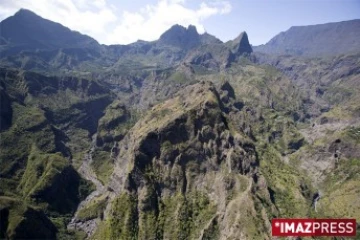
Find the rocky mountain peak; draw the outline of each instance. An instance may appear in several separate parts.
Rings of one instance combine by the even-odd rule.
[[[190,25],[186,28],[177,24],[176,24],[169,29],[160,36],[159,42],[163,44],[177,46],[177,47],[186,48],[191,48],[197,46],[200,42],[200,36],[197,31],[196,27],[192,25]]]
[[[31,11],[27,9],[22,8],[13,15],[15,16],[19,16],[17,17],[24,16],[35,17],[39,17],[38,15]]]
[[[246,32],[241,32],[243,33],[240,33],[238,37],[237,37],[233,40],[229,42],[228,43],[230,48],[233,53],[237,55],[241,55],[245,53],[251,53],[252,51],[252,49],[248,39],[248,37]]]
[[[187,29],[188,32],[191,32],[195,34],[198,34],[196,27],[193,25],[189,25]]]

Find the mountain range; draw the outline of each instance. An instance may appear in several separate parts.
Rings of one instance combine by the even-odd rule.
[[[0,24],[0,239],[271,239],[271,219],[276,218],[355,218],[360,223],[360,63],[360,20],[310,26],[294,27],[276,36],[268,44],[252,47],[246,32],[240,33],[237,38],[226,43],[207,33],[199,34],[194,26],[174,25],[155,41],[140,41],[127,45],[102,45],[92,38],[45,19],[23,8]]]
[[[255,51],[271,54],[282,55],[286,54],[291,55],[310,57],[329,57],[341,54],[349,54],[360,51],[360,44],[358,40],[360,37],[360,19],[346,21],[306,26],[298,26],[292,27],[288,30],[280,33],[274,37],[266,44],[255,47]]]

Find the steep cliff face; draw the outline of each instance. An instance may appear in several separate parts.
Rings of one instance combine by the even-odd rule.
[[[215,71],[220,71],[230,67],[232,63],[238,61],[243,56],[248,55],[253,52],[247,36],[246,32],[243,32],[236,38],[234,40],[223,43],[214,42],[202,45],[192,51],[188,53],[184,60],[184,62],[207,69]]]
[[[226,43],[230,48],[232,52],[236,55],[249,54],[252,52],[252,49],[248,39],[247,33],[246,32],[242,32],[238,37],[233,40]]]
[[[105,183],[105,188],[83,204],[77,212],[73,222],[79,229],[83,229],[89,237],[95,239],[105,236],[109,238],[123,237],[158,238],[170,239],[175,238],[203,238],[224,239],[241,236],[245,239],[269,238],[269,220],[275,216],[287,217],[300,215],[305,217],[311,210],[311,202],[314,191],[309,180],[298,168],[285,162],[286,156],[297,151],[306,143],[296,127],[295,121],[305,118],[301,103],[304,99],[301,93],[295,89],[291,81],[273,68],[268,66],[256,66],[247,60],[229,67],[229,72],[221,74],[209,71],[197,76],[198,69],[193,65],[184,64],[176,70],[175,74],[182,74],[195,83],[189,85],[189,79],[180,84],[180,90],[174,95],[156,91],[159,103],[138,116],[135,125],[124,128],[130,113],[125,107],[118,104],[110,105],[101,121],[101,133],[105,128],[111,141],[117,142],[112,147],[107,142],[96,147],[95,153],[105,146],[112,150],[97,161],[105,163],[110,159],[115,165],[113,173]],[[142,85],[149,92],[158,86],[152,77],[145,80],[156,85]],[[117,129],[123,131],[119,141],[112,138]],[[166,74],[160,77],[165,72],[159,71],[159,79],[170,80]]]
[[[111,200],[105,214],[105,219],[99,226],[94,238],[100,237],[113,238],[120,236],[127,238],[150,239],[156,238],[161,239],[198,239],[216,238],[224,239],[241,236],[266,238],[268,231],[263,221],[267,219],[265,209],[256,205],[252,195],[258,170],[258,160],[254,144],[245,134],[232,130],[218,92],[212,84],[200,83],[187,87],[179,92],[176,97],[154,107],[134,126],[120,144],[120,152],[115,164],[115,169],[108,186],[110,192]],[[264,199],[271,200],[264,193]],[[255,229],[264,229],[260,233]]]

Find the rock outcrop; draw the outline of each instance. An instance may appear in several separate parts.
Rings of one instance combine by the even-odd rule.
[[[238,37],[233,40],[226,43],[234,54],[238,56],[242,55],[243,54],[249,54],[252,52],[252,48],[249,42],[248,37],[246,32],[242,32]]]
[[[134,126],[120,144],[120,152],[115,164],[115,169],[108,187],[112,193],[112,200],[105,213],[107,221],[101,223],[95,236],[104,236],[111,238],[120,235],[126,237],[135,237],[139,239],[172,239],[176,238],[183,239],[206,239],[206,237],[225,239],[232,237],[249,235],[254,236],[268,236],[266,231],[260,234],[251,231],[243,225],[254,223],[247,223],[239,217],[244,213],[251,219],[258,219],[251,193],[255,184],[253,179],[257,173],[258,161],[253,143],[243,134],[230,131],[226,113],[222,112],[223,107],[217,91],[210,83],[199,83],[181,90],[176,97],[166,101],[152,108],[147,115]]]
[[[187,29],[179,25],[175,25],[161,35],[159,41],[160,44],[170,45],[183,48],[184,49],[189,49],[199,45],[200,43],[200,36],[197,31],[195,26],[190,25]]]

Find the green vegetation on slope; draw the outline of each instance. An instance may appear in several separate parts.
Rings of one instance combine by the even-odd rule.
[[[110,154],[109,152],[101,151],[97,151],[99,150],[95,151],[92,157],[93,161],[92,161],[91,165],[99,180],[105,185],[108,181],[110,176],[113,171],[113,164],[114,159],[110,158]]]

